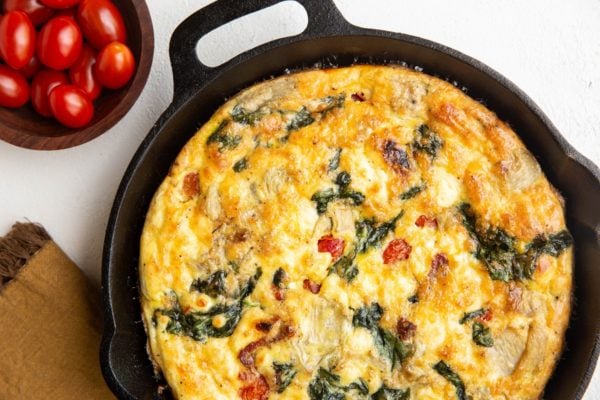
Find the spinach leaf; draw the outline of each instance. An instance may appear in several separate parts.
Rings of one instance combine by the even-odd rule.
[[[335,182],[340,188],[340,190],[344,190],[348,188],[348,187],[351,182],[351,177],[349,173],[345,171],[341,171],[337,176]]]
[[[573,244],[573,240],[568,231],[563,230],[555,234],[551,234],[547,236],[540,235],[533,239],[531,243],[528,244],[524,253],[517,256],[516,264],[519,275],[525,278],[531,278],[535,271],[538,257],[543,254],[548,254],[554,257],[558,257],[563,251]]]
[[[320,101],[324,103],[325,107],[320,109],[319,113],[324,116],[330,111],[335,108],[339,108],[343,107],[345,100],[346,96],[344,92],[336,96],[327,96]]]
[[[451,369],[451,367],[443,361],[440,361],[434,365],[433,368],[435,371],[455,386],[456,390],[456,395],[458,400],[467,400],[466,390],[463,382],[459,375]]]
[[[229,261],[228,264],[231,269],[235,272],[239,272],[239,265],[234,261]]]
[[[510,281],[513,277],[512,268],[515,255],[514,243],[514,239],[500,228],[490,227],[486,230],[483,230],[478,227],[476,217],[469,204],[464,203],[459,207],[463,215],[463,223],[470,235],[477,245],[475,255],[479,259],[483,262],[491,278],[495,280]]]
[[[359,192],[350,190],[349,187],[351,180],[350,174],[345,171],[341,171],[337,176],[334,182],[338,187],[337,191],[332,188],[330,188],[314,193],[310,200],[317,202],[317,211],[320,215],[326,212],[329,203],[338,199],[351,199],[353,203],[357,206],[363,203],[365,199],[364,195]]]
[[[231,113],[232,120],[238,123],[249,125],[254,125],[266,114],[259,109],[252,112],[247,110],[238,104],[232,109]]]
[[[474,311],[464,313],[462,318],[459,321],[460,324],[463,324],[469,321],[485,314],[487,309],[481,308]]]
[[[175,334],[181,334],[185,329],[185,331],[189,330],[189,325],[182,311],[178,302],[173,308],[165,310],[156,310],[154,314],[154,321],[156,321],[156,314],[159,313],[166,316],[170,318],[169,322],[167,323],[166,330],[167,332]]]
[[[290,385],[297,372],[294,368],[292,364],[288,363],[280,363],[276,361],[273,364],[273,368],[275,372],[275,379],[277,387],[277,392],[280,393],[284,392],[286,388]]]
[[[497,227],[491,226],[486,229],[482,229],[477,222],[476,216],[469,204],[464,203],[460,207],[463,217],[463,224],[476,244],[475,256],[482,261],[492,279],[504,281],[531,279],[535,271],[538,257],[544,253],[556,257],[573,243],[571,235],[565,230],[547,236],[540,235],[527,245],[525,252],[521,253],[515,248],[517,240],[502,229]]]
[[[490,227],[486,232],[482,232],[479,237],[481,245],[478,253],[478,257],[483,260],[487,267],[490,276],[495,280],[510,281],[513,277],[513,261],[516,255],[515,244],[515,240],[502,229],[494,227]],[[521,275],[516,277],[522,279]]]
[[[311,200],[316,202],[317,206],[316,206],[318,214],[322,214],[326,212],[329,202],[336,200],[338,198],[338,194],[334,190],[333,188],[329,188],[318,192],[312,195]]]
[[[328,171],[333,171],[337,169],[339,167],[342,149],[338,148],[335,153],[334,155],[329,162],[328,167]]]
[[[261,277],[262,273],[262,269],[259,267],[255,273],[255,275],[248,279],[246,283],[242,288],[237,296],[240,300],[241,301],[250,295],[253,291],[259,278]]]
[[[493,347],[494,342],[489,329],[479,322],[474,322],[472,329],[472,336],[473,340],[477,345],[485,347]]]
[[[255,287],[256,283],[262,274],[262,270],[258,268],[254,276],[249,279],[239,292],[233,302],[216,304],[207,311],[196,311],[184,313],[178,300],[173,308],[169,309],[159,309],[155,311],[170,318],[166,328],[166,332],[182,336],[187,336],[197,341],[205,342],[209,336],[218,338],[230,336],[238,325],[244,305],[244,299],[251,294]],[[225,322],[219,327],[213,326],[213,318],[220,315],[224,317]]]
[[[335,273],[346,280],[346,281],[351,282],[357,275],[359,271],[357,267],[354,263],[354,258],[349,255],[344,255],[333,264],[329,271],[330,273],[334,272]]]
[[[382,385],[376,392],[371,395],[371,400],[410,400],[410,389],[397,389],[389,388],[385,385]]]
[[[478,241],[478,235],[477,231],[476,224],[477,223],[475,214],[471,207],[469,203],[462,203],[459,205],[459,209],[462,215],[462,221],[463,225],[467,230],[472,238],[476,241]]]
[[[439,136],[429,128],[426,124],[421,124],[417,129],[417,133],[416,137],[411,144],[411,146],[414,152],[419,152],[424,153],[434,158],[437,156],[438,152],[443,145],[443,142]]]
[[[536,237],[530,244],[528,250],[534,250],[539,253],[545,253],[555,257],[557,257],[566,249],[573,244],[573,238],[566,229],[555,234],[551,234],[547,238],[542,235]]]
[[[340,197],[342,198],[346,198],[351,199],[355,206],[361,205],[364,201],[365,200],[365,196],[360,192],[356,191],[348,191],[340,193]]]
[[[319,368],[315,377],[310,383],[308,387],[308,393],[311,400],[343,400],[346,398],[345,394],[350,391],[356,391],[360,394],[367,395],[369,390],[366,383],[362,378],[346,386],[341,385],[339,376],[323,368]]]
[[[361,378],[360,377],[357,381],[350,383],[347,387],[348,390],[354,390],[363,395],[367,395],[369,392],[368,384]]]
[[[381,356],[385,357],[390,361],[392,369],[398,364],[403,362],[408,357],[413,354],[414,350],[413,346],[400,340],[390,331],[380,327],[379,323],[383,315],[383,308],[376,302],[370,304],[372,305],[362,307],[356,311],[353,317],[353,326],[358,327],[362,327],[370,330],[374,340],[374,344]]]
[[[355,226],[357,239],[351,251],[347,254],[341,257],[332,265],[329,271],[337,274],[350,283],[356,277],[359,271],[355,263],[356,256],[361,253],[365,253],[370,247],[379,246],[380,242],[385,238],[389,232],[394,230],[397,220],[403,216],[403,210],[397,216],[388,221],[378,225],[372,219],[367,219],[355,222]],[[345,178],[337,179],[344,182]]]
[[[422,185],[412,187],[405,192],[400,195],[400,199],[402,200],[406,200],[410,199],[414,197],[426,189],[426,185],[422,183]]]
[[[357,191],[353,191],[348,188],[351,182],[351,178],[349,173],[345,171],[341,171],[338,175],[335,182],[339,187],[338,197],[342,199],[351,199],[356,206],[357,206],[363,203],[366,197],[361,193]]]
[[[235,163],[233,167],[234,172],[238,173],[248,168],[248,162],[247,158],[242,158]]]
[[[182,336],[188,336],[197,341],[205,342],[208,337],[227,337],[231,335],[239,322],[241,316],[242,306],[239,301],[229,305],[221,304],[217,304],[207,311],[203,311],[183,313],[179,305],[169,310],[159,310],[162,314],[169,317],[170,319],[166,327],[166,332]],[[226,322],[219,328],[214,327],[212,320],[216,315],[222,315]]]
[[[412,344],[404,342],[399,339],[390,331],[380,327],[372,331],[374,338],[375,347],[378,349],[379,354],[386,357],[391,363],[391,369],[395,368],[396,365],[400,364],[414,353],[414,347]]]
[[[394,230],[397,222],[403,215],[404,211],[402,210],[401,212],[390,220],[377,226],[373,220],[369,219],[358,221],[355,225],[358,240],[357,249],[358,253],[365,253],[370,247],[378,247],[383,239],[392,231]]]
[[[288,132],[291,132],[307,126],[312,124],[315,120],[311,115],[307,108],[303,106],[294,116],[287,126],[286,128]]]
[[[219,295],[225,295],[226,293],[225,279],[229,273],[223,270],[219,270],[209,275],[209,276],[206,280],[198,279],[194,280],[191,285],[190,291],[197,291],[201,293],[204,293],[211,297],[216,297]]]
[[[207,139],[206,144],[217,143],[219,152],[223,152],[227,149],[234,149],[240,144],[241,140],[241,136],[237,135],[233,136],[225,132],[225,129],[228,125],[230,121],[228,120],[223,120],[220,124]]]
[[[317,375],[310,383],[308,387],[308,393],[311,400],[344,400],[346,390],[340,383],[340,377],[322,368],[319,368]]]
[[[380,321],[383,315],[384,310],[376,301],[370,304],[372,305],[362,307],[357,310],[356,311],[353,317],[352,324],[356,327],[362,327],[371,330],[377,328]]]
[[[316,120],[306,106],[303,106],[294,116],[287,126],[286,128],[288,132],[291,132],[302,128],[312,124]],[[319,108],[319,110],[312,114],[318,115],[322,118],[330,111],[335,108],[342,107],[345,100],[345,92],[337,96],[328,96],[320,100],[323,106]]]

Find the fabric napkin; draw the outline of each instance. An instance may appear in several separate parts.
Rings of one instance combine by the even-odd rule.
[[[81,399],[115,399],[102,378],[98,356],[101,333],[101,314],[99,306],[100,294],[89,283],[81,271],[52,240],[41,226],[31,223],[16,223],[8,234],[0,239],[0,399],[50,399],[54,400]]]

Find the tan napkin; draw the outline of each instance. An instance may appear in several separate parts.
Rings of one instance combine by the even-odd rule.
[[[50,238],[40,225],[16,223],[9,234],[0,239],[0,399],[50,399],[54,400],[73,399],[115,399],[102,378],[98,357],[101,332],[101,314],[98,305],[100,296],[97,290],[90,285],[80,270]]]

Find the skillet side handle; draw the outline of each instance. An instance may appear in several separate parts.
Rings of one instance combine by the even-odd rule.
[[[201,63],[197,57],[196,50],[197,43],[203,36],[217,28],[241,17],[277,4],[283,0],[219,0],[199,10],[184,20],[175,30],[170,41],[169,53],[172,66],[174,85],[174,97],[170,109],[176,109],[201,87],[218,75],[232,63],[261,53],[256,47],[247,51],[218,67],[212,68]],[[275,40],[261,46],[275,47],[283,44],[315,37],[336,34],[352,33],[358,29],[348,22],[341,14],[332,0],[295,0],[304,7],[308,15],[308,26],[300,35]]]

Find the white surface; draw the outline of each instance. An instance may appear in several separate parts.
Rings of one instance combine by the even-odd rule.
[[[407,33],[433,40],[454,48],[484,62],[510,79],[532,97],[574,147],[599,165],[600,158],[600,1],[584,0],[569,2],[557,0],[539,0],[531,1],[507,0],[500,2],[473,0],[452,2],[443,0],[394,1],[335,0],[340,9],[352,23],[363,26]],[[43,224],[58,243],[95,283],[99,284],[102,244],[109,211],[120,179],[136,148],[172,97],[172,80],[168,57],[168,40],[173,30],[183,18],[211,1],[204,0],[147,0],[153,18],[156,45],[153,65],[147,86],[138,101],[121,122],[102,136],[84,145],[71,149],[53,152],[39,152],[18,148],[0,141],[0,234],[7,231],[15,220],[29,219]],[[278,10],[279,24],[263,21],[251,24],[240,24],[241,28],[251,26],[256,32],[246,32],[244,36],[258,39],[304,23],[305,16],[302,12],[289,15]],[[228,36],[220,41],[219,46],[210,46],[215,52],[214,59],[231,57],[231,49],[240,50],[242,45],[230,29]],[[597,370],[584,400],[600,399],[600,374]]]

